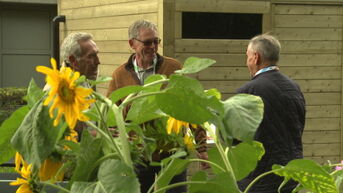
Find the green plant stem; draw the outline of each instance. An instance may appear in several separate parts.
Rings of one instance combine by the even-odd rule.
[[[70,191],[69,190],[55,184],[48,182],[40,182],[41,184],[50,186],[64,192],[70,193]]]
[[[101,120],[101,124],[104,125],[105,127],[106,123],[104,119],[103,114],[97,103],[94,103],[96,108],[100,115]],[[99,126],[101,129],[101,125]]]
[[[106,129],[104,130],[108,133],[106,133],[95,125],[90,121],[85,122],[94,129],[95,129],[108,140],[112,143],[114,148],[119,154],[118,154],[121,159],[123,160],[123,158],[120,150],[116,142],[115,142],[113,137],[111,137],[111,135],[108,129]]]
[[[144,93],[140,95],[134,96],[130,98],[125,98],[128,100],[124,100],[124,102],[120,104],[120,106],[118,107],[123,108],[130,103],[135,100],[140,99],[138,98],[143,98],[149,96],[160,94],[166,93],[163,91],[156,91],[158,92],[154,92]]]
[[[91,121],[87,121],[86,124],[96,130],[108,140],[111,140],[109,136],[103,131],[99,128],[93,123]]]
[[[133,94],[130,94],[126,97],[122,103],[121,107],[122,106],[125,106],[133,100],[136,100],[134,99],[133,99],[136,93],[131,93]],[[165,79],[161,80],[155,81],[154,82],[146,84],[147,85],[143,85],[143,88],[146,88],[157,84],[164,83],[169,81],[169,79]]]
[[[145,88],[158,84],[162,83],[166,83],[169,82],[169,79],[165,78],[165,79],[160,80],[149,83],[143,86]]]
[[[105,130],[107,135],[108,135],[110,140],[113,145],[113,146],[117,152],[120,152],[120,150],[117,143],[116,142],[112,136],[112,135],[109,130],[109,129],[105,127],[104,130]],[[99,113],[101,118],[101,122],[102,122],[104,126],[106,126],[106,122],[103,116],[103,113],[102,112],[96,104],[96,108],[98,112]],[[107,103],[112,103],[109,101],[107,101]],[[120,154],[119,156],[122,158]],[[99,130],[101,130],[100,128]]]
[[[164,173],[162,172],[159,173],[161,174],[156,177],[158,178],[155,178],[155,180],[148,190],[147,193],[151,193],[152,192],[155,185],[160,179],[161,178],[163,177]],[[171,160],[173,161],[169,162],[169,164],[167,164],[166,169],[167,170],[171,165],[171,163],[175,160]]]
[[[194,184],[208,184],[212,182],[198,181],[188,181],[184,182],[180,182],[172,184],[169,185],[159,189],[153,192],[156,193],[167,190],[173,188],[180,186]],[[214,184],[216,183],[211,183]]]
[[[114,103],[112,106],[112,110],[113,110],[119,131],[119,137],[122,147],[122,152],[121,150],[123,161],[131,168],[133,168],[133,165],[131,157],[129,144],[128,142],[128,138],[126,134],[125,124],[123,116],[122,109],[117,107]]]
[[[282,170],[280,169],[275,169],[277,170],[272,170],[264,173],[255,178],[247,187],[244,191],[243,193],[248,193],[249,189],[260,179],[267,175],[274,173],[276,171]]]
[[[213,162],[207,160],[201,159],[189,159],[190,162],[204,162],[210,164],[212,166],[214,166],[224,172],[225,172],[225,169],[221,167],[217,164]]]
[[[222,146],[216,141],[216,143],[215,143],[218,150],[226,167],[226,171],[227,171],[234,181],[237,181],[233,173],[233,170],[231,165],[228,159],[227,155],[224,150]],[[237,188],[239,187],[236,184]]]

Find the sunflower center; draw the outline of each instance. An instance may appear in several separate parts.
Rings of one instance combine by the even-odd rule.
[[[72,103],[74,100],[75,95],[74,90],[69,88],[69,85],[67,81],[66,80],[62,80],[59,85],[58,92],[59,95],[64,102],[68,103]]]

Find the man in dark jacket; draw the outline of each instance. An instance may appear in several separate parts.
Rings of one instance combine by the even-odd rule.
[[[240,181],[239,185],[242,190],[246,188],[249,183],[259,175],[265,172],[270,171],[273,164],[286,165],[290,160],[303,158],[302,135],[305,122],[305,100],[298,85],[292,80],[281,73],[277,64],[281,47],[279,41],[272,36],[268,35],[258,35],[250,40],[246,53],[247,57],[247,64],[252,80],[238,89],[238,93],[246,93],[256,95],[261,97],[264,103],[264,116],[262,121],[255,134],[255,140],[263,143],[265,150],[265,154],[259,162],[255,170],[249,174],[246,178]],[[265,177],[260,180],[250,189],[249,193],[273,193],[277,192],[279,186],[284,179],[273,174]],[[295,181],[290,181],[282,190],[283,193],[290,192],[296,185]]]

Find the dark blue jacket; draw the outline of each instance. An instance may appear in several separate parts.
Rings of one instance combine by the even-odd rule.
[[[272,70],[260,74],[256,76],[249,82],[240,88],[238,89],[238,93],[245,93],[260,96],[264,103],[264,116],[262,121],[255,134],[255,140],[263,143],[265,150],[265,154],[259,162],[255,170],[249,174],[249,176],[239,182],[240,187],[243,189],[255,178],[263,172],[270,171],[273,164],[286,165],[290,160],[303,158],[302,135],[304,128],[306,111],[305,110],[305,99],[299,87],[294,81],[280,73],[278,70]],[[250,192],[259,193],[276,193],[279,185],[283,179],[275,175],[268,175],[260,180],[260,182],[256,184]],[[295,183],[289,183],[288,186],[289,189],[293,188]]]

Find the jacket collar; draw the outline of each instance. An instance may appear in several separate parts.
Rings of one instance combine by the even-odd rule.
[[[133,59],[135,55],[136,54],[132,54],[129,58],[125,67],[128,70],[134,70]],[[160,68],[162,63],[163,63],[164,59],[162,56],[157,53],[156,52],[157,59],[156,68],[156,72],[158,72],[159,68]]]

